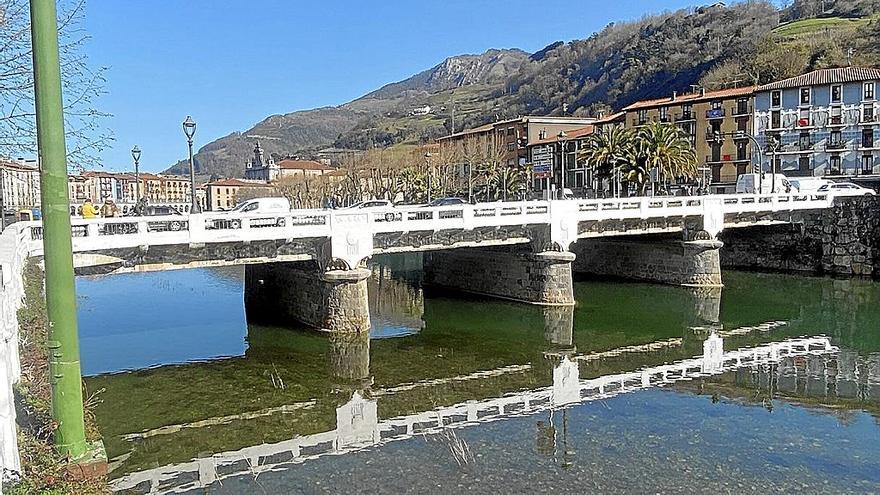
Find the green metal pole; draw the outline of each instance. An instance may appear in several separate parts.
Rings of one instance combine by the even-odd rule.
[[[52,415],[58,425],[55,435],[56,448],[63,454],[75,459],[81,457],[87,450],[84,427],[82,390],[77,323],[67,176],[66,150],[63,114],[56,5],[54,0],[30,0],[37,131],[41,183],[46,291],[49,331],[49,352],[52,395]]]

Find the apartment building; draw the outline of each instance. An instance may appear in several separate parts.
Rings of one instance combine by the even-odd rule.
[[[674,92],[671,97],[636,102],[622,109],[626,114],[624,123],[627,128],[637,128],[651,122],[664,122],[674,124],[683,130],[695,148],[699,169],[703,174],[703,183],[708,183],[710,191],[719,193],[734,192],[737,176],[750,170],[752,159],[752,145],[749,138],[753,131],[753,97],[756,87],[745,87],[711,91],[702,90],[694,93],[680,95]]]
[[[207,210],[215,211],[229,210],[237,205],[244,191],[263,190],[273,187],[263,182],[238,179],[234,178],[227,178],[218,180],[205,184]]]
[[[525,166],[530,161],[529,150],[530,144],[549,139],[563,131],[567,132],[582,128],[593,123],[596,119],[573,117],[548,117],[526,116],[491,123],[438,139],[441,157],[445,160],[453,158],[458,154],[480,150],[485,150],[485,154],[510,166],[519,165]]]
[[[20,160],[0,160],[0,204],[5,211],[16,211],[22,209],[30,209],[40,206],[40,183],[39,170],[36,161]]]
[[[556,135],[535,141],[528,145],[529,159],[532,169],[534,191],[544,191],[548,189],[570,189],[577,195],[590,195],[587,191],[593,191],[597,188],[591,171],[585,163],[577,161],[577,153],[582,149],[589,138],[595,131],[593,124],[581,128],[565,131],[560,131]]]
[[[853,179],[876,186],[880,181],[880,104],[877,98],[880,69],[847,67],[845,68],[823,69],[761,86],[756,90],[754,123],[757,139],[764,153],[763,168],[769,171],[771,162],[776,170],[790,176],[816,176]]]

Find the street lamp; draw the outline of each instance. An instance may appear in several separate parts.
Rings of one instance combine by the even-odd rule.
[[[557,137],[560,143],[561,167],[561,178],[560,182],[562,191],[563,198],[565,196],[566,174],[566,163],[565,158],[567,135],[564,130],[558,133]]]
[[[141,151],[136,144],[131,150],[131,154],[134,162],[135,172],[135,204],[139,201],[140,197],[139,190],[139,160],[141,155]]]
[[[190,167],[191,203],[190,213],[199,213],[199,207],[197,203],[196,197],[195,176],[194,171],[193,148],[193,137],[195,132],[196,124],[190,116],[187,116],[182,125],[188,143],[189,163]]]

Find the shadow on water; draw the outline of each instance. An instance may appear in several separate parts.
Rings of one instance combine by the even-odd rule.
[[[326,336],[306,329],[246,325],[242,315],[241,270],[197,270],[79,280],[83,359],[92,372],[108,372],[86,379],[90,390],[102,390],[97,412],[116,477],[226,452],[333,432],[336,444],[304,447],[303,456],[340,448],[339,437],[353,447],[376,444],[375,431],[342,431],[339,424],[389,421],[474,401],[494,401],[526,391],[552,390],[562,378],[561,363],[569,362],[567,374],[582,382],[702,356],[705,339],[714,333],[723,337],[725,351],[803,336],[826,334],[841,351],[829,356],[800,357],[675,384],[682,403],[706,396],[727,407],[781,407],[780,400],[825,412],[845,410],[852,416],[877,413],[880,339],[878,334],[880,287],[875,283],[761,274],[726,273],[724,290],[702,290],[602,281],[576,283],[576,308],[544,308],[421,289],[420,264],[413,257],[393,256],[374,266],[369,288],[374,328],[368,336]],[[530,432],[538,420],[538,450],[544,456],[554,444],[559,465],[562,428],[556,417],[531,420]],[[583,432],[594,415],[605,419],[597,425],[612,431],[625,425],[596,411],[596,405],[582,405],[571,411],[593,411],[564,427]],[[630,414],[653,414],[655,402],[669,402],[668,393],[641,404]],[[473,443],[489,446],[488,432],[499,427],[483,425],[471,433]],[[517,410],[502,406],[498,412],[512,424],[521,424]],[[450,455],[465,455],[447,432],[445,437]],[[502,445],[484,454],[503,460],[509,454]],[[235,489],[228,483],[227,493],[249,493],[254,487]],[[753,425],[768,435],[779,425]],[[432,449],[407,447],[415,458]],[[330,461],[322,460],[301,470],[318,470]],[[512,450],[520,430],[509,431]],[[875,427],[866,438],[880,439]],[[114,329],[115,320],[127,323]]]

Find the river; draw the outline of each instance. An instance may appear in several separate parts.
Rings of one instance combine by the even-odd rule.
[[[867,281],[725,271],[725,288],[716,291],[597,280],[576,281],[576,308],[548,310],[539,307],[435,291],[421,287],[417,256],[394,256],[377,259],[369,282],[372,328],[369,338],[331,337],[303,328],[247,325],[243,304],[243,270],[238,267],[77,278],[81,354],[88,395],[104,438],[116,488],[125,493],[242,493],[365,493],[392,492],[501,493],[539,491],[558,493],[742,493],[746,492],[863,493],[880,491],[880,284]],[[720,372],[693,374],[670,372],[666,383],[629,382],[617,387],[614,377],[704,355],[706,340],[721,339],[723,351],[768,349],[771,343],[825,335],[835,348],[726,367]],[[607,381],[601,393],[585,391],[585,385]]]

